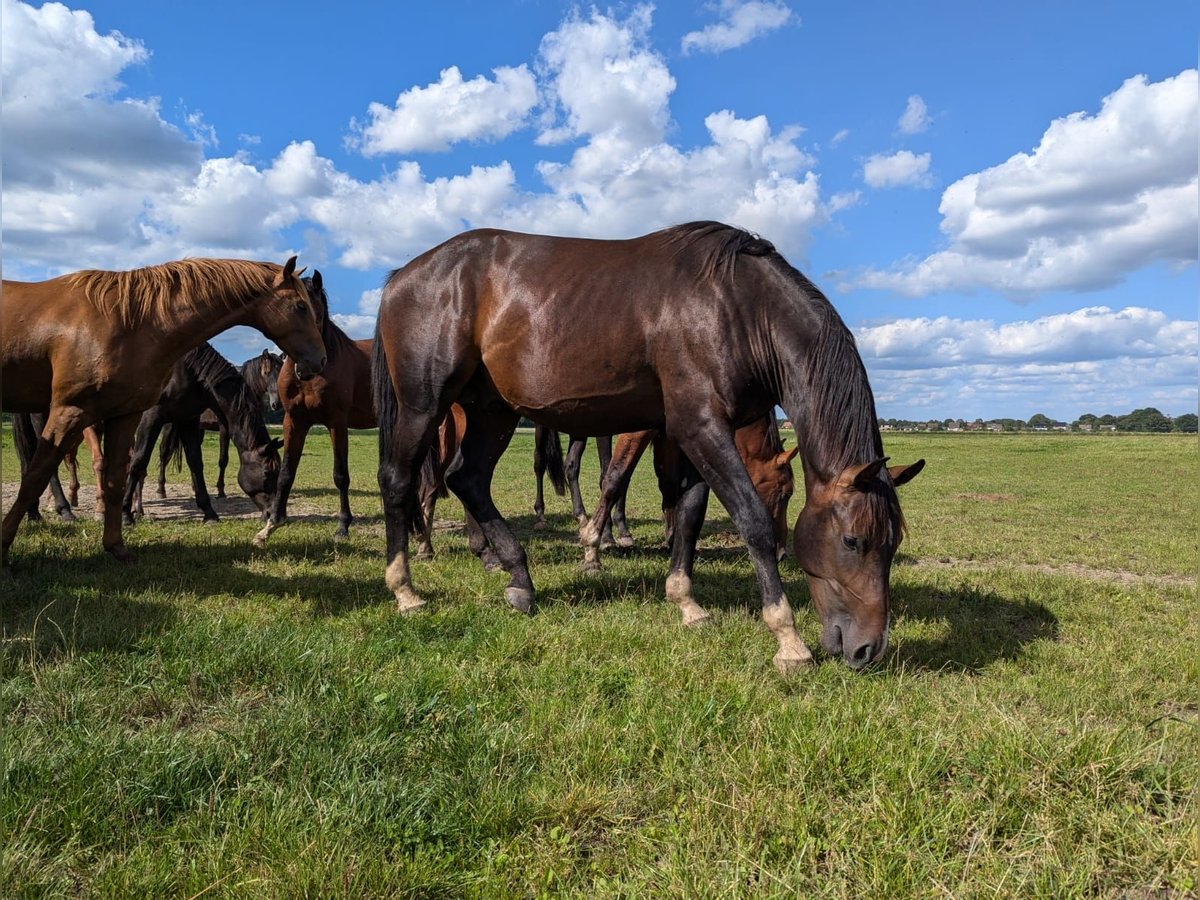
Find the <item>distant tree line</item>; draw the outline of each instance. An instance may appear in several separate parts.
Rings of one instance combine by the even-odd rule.
[[[1004,418],[966,420],[949,418],[941,420],[915,421],[891,418],[878,420],[882,429],[907,431],[991,431],[995,432],[1044,431],[1099,432],[1107,431],[1153,433],[1197,433],[1197,414],[1189,413],[1173,418],[1152,407],[1146,407],[1121,416],[1086,413],[1071,423],[1059,421],[1040,413],[1035,414],[1027,420]]]

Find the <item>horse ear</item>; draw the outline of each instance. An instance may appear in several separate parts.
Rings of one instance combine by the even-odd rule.
[[[314,268],[311,283],[314,290],[319,291],[323,289],[323,280],[320,271]]]
[[[288,283],[291,278],[295,273],[295,269],[298,258],[294,255],[288,259],[279,275],[275,279],[274,286],[279,287]]]
[[[776,455],[776,465],[782,467],[790,464],[800,451],[798,446],[788,450],[784,451]]]
[[[920,459],[916,462],[907,466],[897,466],[889,467],[889,473],[895,486],[898,487],[910,481],[918,475],[925,466],[925,459]]]
[[[847,467],[839,477],[837,482],[838,488],[853,490],[866,490],[877,476],[887,461],[888,457],[883,457],[864,464]]]

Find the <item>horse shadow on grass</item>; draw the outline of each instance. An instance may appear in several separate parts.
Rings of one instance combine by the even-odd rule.
[[[995,662],[1019,659],[1034,643],[1058,640],[1059,624],[1055,614],[1035,599],[1006,596],[968,586],[956,589],[892,585],[892,648],[875,668],[890,671],[906,669],[976,673]],[[757,582],[743,546],[701,548],[694,572],[694,588],[698,602],[706,609],[758,617],[760,608]],[[670,558],[663,548],[640,547],[618,553],[659,558],[661,570],[631,586],[629,577],[603,569],[598,573],[577,573],[538,595],[541,602],[600,607],[629,596],[632,589],[665,604],[665,579]],[[803,572],[790,557],[781,563],[781,575],[790,601],[798,616],[807,615],[819,622]],[[905,623],[922,623],[918,635],[905,635]],[[727,562],[744,562],[744,572],[729,572]],[[824,654],[814,645],[818,658]]]
[[[257,594],[280,596],[297,595],[318,615],[336,614],[388,601],[381,578],[359,579],[321,565],[330,554],[350,549],[348,544],[339,544],[336,549],[314,542],[287,555],[291,562],[307,562],[302,570],[283,575],[262,572],[256,564],[264,552],[246,542],[187,545],[166,540],[134,544],[138,561],[123,565],[102,552],[68,560],[19,554],[12,560],[13,571],[2,584],[3,601],[0,605],[0,625],[3,631],[3,667],[9,668],[69,655],[97,652],[136,652],[142,641],[170,630],[190,596],[199,599],[224,596],[243,598]]]

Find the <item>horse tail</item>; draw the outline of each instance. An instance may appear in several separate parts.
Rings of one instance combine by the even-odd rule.
[[[388,367],[378,319],[377,320],[371,356],[371,371],[372,391],[378,428],[380,480],[386,467],[394,467],[396,451],[394,445],[399,422],[399,405]],[[423,463],[418,483],[411,485],[407,514],[409,531],[418,534],[423,532],[423,517],[420,505],[421,486],[427,460]]]
[[[447,498],[449,493],[442,468],[442,461],[440,441],[435,440],[431,445],[422,464],[420,475],[421,493],[431,492],[439,499]]]
[[[38,441],[38,435],[34,425],[32,416],[26,412],[12,415],[12,425],[14,448],[18,457],[22,474],[35,454]]]
[[[549,427],[540,429],[542,443],[539,449],[547,466],[546,470],[556,493],[560,497],[565,495],[567,487],[563,453],[559,433]]]
[[[172,424],[168,423],[162,429],[159,442],[159,453],[160,463],[164,469],[168,466],[172,466],[174,471],[178,473],[182,471],[183,457],[183,446],[177,430]]]

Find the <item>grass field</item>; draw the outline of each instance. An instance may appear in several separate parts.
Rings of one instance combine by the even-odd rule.
[[[496,499],[526,544],[540,600],[532,619],[510,613],[501,595],[507,576],[483,573],[457,529],[437,534],[438,559],[413,566],[417,585],[430,604],[416,617],[397,617],[385,586],[373,434],[352,439],[352,539],[335,545],[329,443],[312,435],[293,498],[331,517],[303,516],[254,550],[254,520],[143,522],[127,534],[141,561],[124,567],[101,554],[97,522],[22,527],[3,592],[0,895],[327,897],[572,895],[1177,896],[1196,892],[1198,737],[1197,493],[1200,458],[1194,436],[892,435],[885,440],[895,463],[927,458],[926,472],[901,491],[910,531],[893,570],[893,644],[883,662],[860,675],[833,661],[790,680],[773,671],[774,640],[757,618],[753,573],[728,519],[714,500],[696,567],[697,596],[715,616],[713,628],[686,631],[663,596],[666,561],[649,465],[636,476],[629,504],[638,550],[606,556],[600,576],[582,576],[566,500],[551,498],[552,529],[532,531],[531,437],[519,434],[497,472]],[[789,560],[783,574],[804,637],[815,650],[820,629],[801,574]],[[584,458],[589,502],[595,497],[595,454]],[[439,506],[439,519],[460,517],[453,499]],[[5,445],[5,478],[16,469]]]

